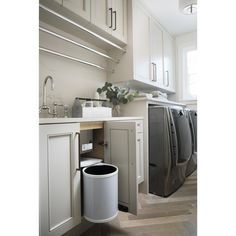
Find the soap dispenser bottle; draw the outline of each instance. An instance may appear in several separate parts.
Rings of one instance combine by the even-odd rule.
[[[82,106],[78,97],[76,97],[72,107],[72,117],[82,117]]]

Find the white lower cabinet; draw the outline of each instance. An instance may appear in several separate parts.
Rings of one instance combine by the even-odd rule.
[[[105,142],[107,145],[105,149],[105,162],[113,164],[117,166],[119,170],[118,175],[118,198],[119,204],[123,206],[128,208],[128,212],[137,215],[138,193],[138,187],[139,177],[140,173],[143,173],[139,169],[143,168],[143,164],[141,168],[139,166],[140,163],[139,158],[140,156],[139,151],[143,152],[142,143],[142,136],[139,135],[138,131],[139,127],[137,126],[138,122],[134,121],[127,121],[123,122],[115,121],[110,121],[105,123]],[[143,154],[140,155],[143,157]]]
[[[39,144],[39,155],[40,191],[40,236],[58,236],[63,234],[81,222],[81,197],[80,182],[81,180],[79,168],[79,134],[80,126],[77,122],[73,124],[60,124],[40,125],[39,130],[40,137]]]

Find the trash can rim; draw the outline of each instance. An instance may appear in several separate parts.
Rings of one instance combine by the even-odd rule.
[[[118,172],[118,168],[117,166],[105,163],[98,163],[100,164],[91,165],[93,166],[88,166],[82,169],[83,173],[83,175],[89,178],[107,178],[117,174]],[[116,170],[113,172],[108,174],[100,175],[95,175],[86,173],[85,170],[90,167],[95,166],[99,166],[101,165],[105,165],[114,167]]]

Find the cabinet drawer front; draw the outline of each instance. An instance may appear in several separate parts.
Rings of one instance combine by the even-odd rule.
[[[143,122],[141,119],[140,121],[136,121],[136,132],[138,133],[143,132]]]

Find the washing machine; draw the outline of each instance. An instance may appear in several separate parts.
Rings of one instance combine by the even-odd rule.
[[[197,168],[197,111],[193,110],[188,110],[189,114],[189,120],[191,132],[192,142],[192,154],[187,166],[186,172],[186,176],[188,176],[192,174]]]
[[[176,108],[157,106],[149,106],[149,192],[156,195],[166,197],[174,192],[184,183],[186,176],[186,169],[192,153],[192,142],[189,119],[189,112],[181,107]]]

